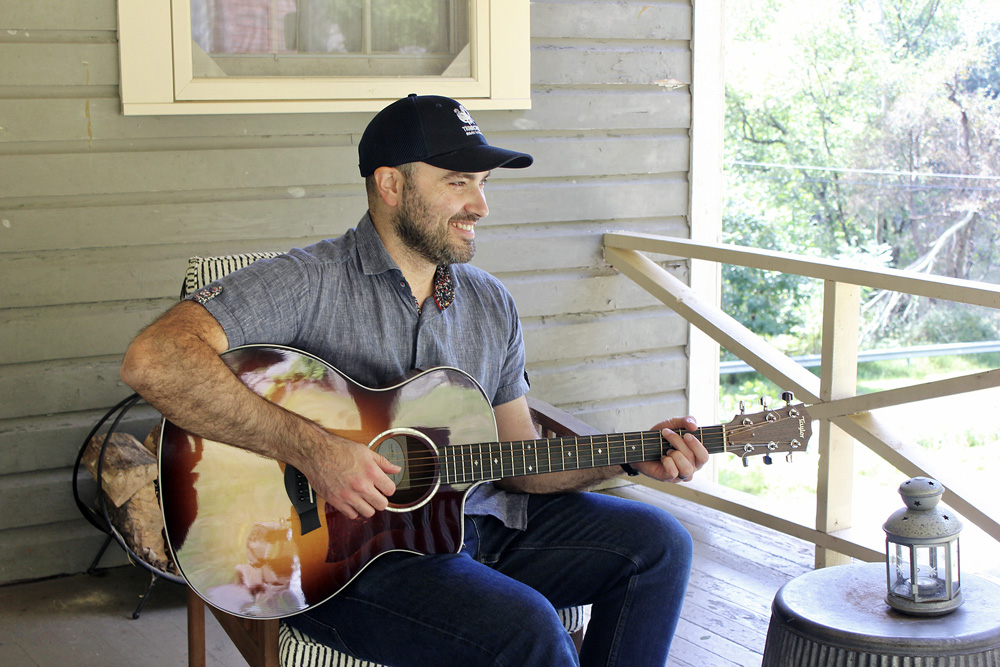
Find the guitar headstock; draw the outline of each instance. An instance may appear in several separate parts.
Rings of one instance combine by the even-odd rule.
[[[806,450],[808,441],[811,436],[811,420],[803,403],[791,404],[792,395],[786,391],[782,396],[786,404],[778,408],[770,408],[766,399],[761,399],[764,410],[751,414],[746,414],[744,402],[740,402],[741,413],[723,427],[725,435],[725,451],[742,458],[744,466],[747,466],[749,457],[762,455],[766,464],[771,464],[770,454],[785,453],[790,462],[792,453]]]

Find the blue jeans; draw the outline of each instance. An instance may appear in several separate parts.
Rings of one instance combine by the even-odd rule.
[[[344,653],[387,665],[423,667],[457,666],[554,667],[568,665],[641,667],[664,666],[680,613],[691,564],[692,544],[689,534],[671,515],[655,507],[594,492],[531,496],[527,531],[512,530],[490,516],[466,516],[465,548],[458,554],[423,556],[393,552],[377,558],[355,581],[333,598],[304,613],[285,619],[289,624]],[[554,609],[592,603],[592,615],[579,658]]]

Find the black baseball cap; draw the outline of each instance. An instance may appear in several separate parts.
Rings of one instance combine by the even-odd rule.
[[[485,172],[499,167],[524,168],[532,165],[533,159],[530,155],[489,145],[475,121],[466,109],[455,100],[440,96],[411,94],[407,97],[392,103],[377,114],[368,125],[359,144],[359,166],[362,177],[367,177],[381,166],[394,167],[401,164],[420,161],[444,169],[462,172]]]

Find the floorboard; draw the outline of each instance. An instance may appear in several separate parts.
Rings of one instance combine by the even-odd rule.
[[[761,661],[773,597],[779,588],[793,578],[811,570],[813,565],[812,545],[751,523],[642,486],[614,488],[613,494],[658,505],[670,511],[691,533],[694,544],[693,566],[680,622],[666,667],[758,667]]]

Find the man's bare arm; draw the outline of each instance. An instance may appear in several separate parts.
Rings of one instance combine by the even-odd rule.
[[[398,472],[398,468],[365,446],[336,437],[312,422],[258,396],[239,381],[218,356],[228,348],[228,340],[221,326],[202,305],[186,300],[177,305],[138,335],[127,350],[121,371],[122,379],[173,423],[188,431],[209,439],[234,445],[291,464],[304,473],[320,496],[349,518],[371,515],[387,506],[386,498],[394,492],[394,485],[386,473]]]
[[[555,493],[571,491],[586,490],[605,480],[612,478],[622,473],[620,466],[614,466],[509,478],[498,481],[496,485],[505,490],[526,493]],[[539,437],[532,419],[526,398],[523,397],[496,407],[494,411],[496,417],[499,437],[501,441],[514,441],[535,439]]]

